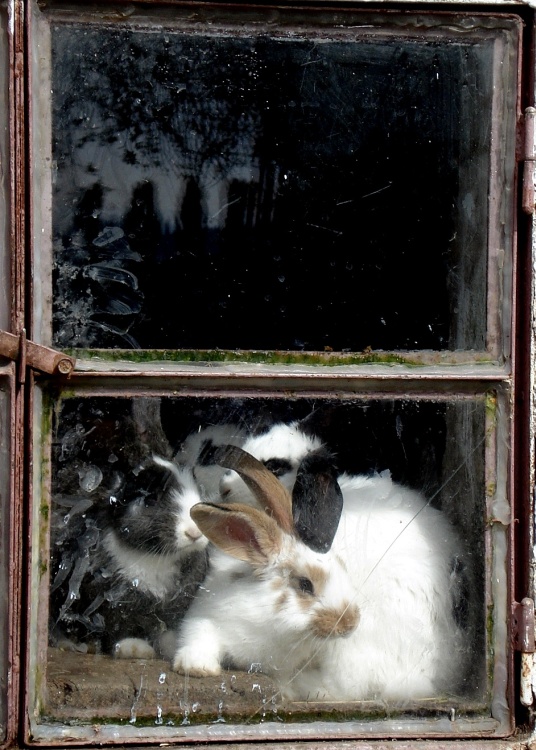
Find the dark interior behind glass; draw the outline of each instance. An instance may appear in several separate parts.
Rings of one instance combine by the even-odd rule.
[[[488,195],[492,109],[492,40],[461,37],[455,40],[424,33],[418,38],[378,37],[372,32],[256,33],[247,29],[198,33],[170,29],[154,31],[60,24],[52,26],[54,301],[54,343],[60,347],[310,350],[359,352],[370,349],[486,349]]]

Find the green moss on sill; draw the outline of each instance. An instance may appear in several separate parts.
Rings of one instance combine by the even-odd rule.
[[[253,364],[342,366],[370,364],[401,365],[415,367],[424,365],[419,359],[390,352],[376,351],[356,353],[325,352],[249,351],[205,350],[95,350],[76,349],[65,352],[78,359],[144,364],[161,362],[180,363],[232,363]]]

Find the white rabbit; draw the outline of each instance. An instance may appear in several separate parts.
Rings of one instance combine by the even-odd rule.
[[[261,662],[263,671],[273,674],[285,698],[298,700],[385,700],[398,702],[433,697],[462,690],[471,642],[471,629],[465,611],[471,578],[461,542],[445,514],[429,506],[421,494],[393,483],[389,476],[337,476],[325,466],[328,459],[314,439],[298,435],[306,459],[299,463],[297,442],[293,443],[292,460],[297,462],[292,500],[294,521],[281,531],[264,531],[268,519],[233,502],[225,512],[200,504],[191,513],[208,538],[222,550],[211,556],[210,574],[183,621],[173,668],[193,674],[213,674],[227,662],[238,668]],[[227,475],[222,482],[227,500],[254,503],[276,516],[268,495],[281,493],[272,482],[270,491],[253,481],[240,462],[229,456],[217,459],[237,470],[241,478]],[[264,436],[272,442],[270,458],[284,459],[282,444],[283,426]],[[322,609],[340,613],[321,634],[315,627]],[[266,461],[269,457],[260,439],[245,442],[244,449],[255,449]],[[313,593],[298,590],[294,572],[311,582]],[[337,527],[337,497],[343,498],[344,507]],[[296,423],[288,426],[288,439],[296,436]],[[332,538],[331,551],[318,554]],[[258,463],[257,474],[263,476],[267,468]],[[336,599],[336,586],[341,586],[342,597]],[[322,580],[326,590],[320,591],[316,582]],[[314,575],[304,573],[312,563]]]
[[[242,504],[220,505],[199,504],[192,509],[192,516],[217,548],[211,555],[209,573],[182,624],[179,635],[179,646],[173,661],[174,670],[197,676],[217,675],[225,663],[247,670],[256,664],[286,683],[308,662],[318,643],[327,638],[344,637],[354,630],[360,618],[354,602],[356,592],[340,559],[328,550],[322,554],[305,545],[295,534],[290,495],[270,471],[248,454],[235,447],[229,447],[226,465],[234,465],[257,495],[262,505],[268,505],[270,513]]]
[[[305,671],[296,676],[287,694],[297,697],[326,698],[334,700],[378,699],[398,702],[453,693],[462,689],[470,654],[471,630],[464,612],[470,576],[462,543],[444,513],[431,507],[419,493],[396,484],[387,475],[370,477],[342,475],[339,480],[344,499],[344,509],[331,549],[344,560],[358,593],[355,601],[360,613],[359,627],[344,642],[331,638],[320,656],[323,666],[313,683]]]

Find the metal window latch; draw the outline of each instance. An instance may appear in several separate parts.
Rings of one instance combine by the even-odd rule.
[[[525,109],[524,118],[524,138],[522,159],[523,165],[522,210],[531,216],[535,211],[535,163],[536,159],[535,150],[535,131],[536,107],[529,107]]]
[[[525,597],[520,603],[514,601],[512,612],[512,633],[514,649],[520,651],[521,655],[520,700],[523,705],[531,706],[534,700],[533,689],[533,678],[535,663],[536,644],[535,639],[535,609],[534,600]]]
[[[27,339],[24,329],[19,336],[5,331],[0,331],[0,356],[18,362],[18,383],[25,383],[26,366],[39,372],[51,375],[69,376],[75,368],[75,359],[59,351],[35,343]]]

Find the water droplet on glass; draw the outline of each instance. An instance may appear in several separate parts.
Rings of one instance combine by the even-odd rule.
[[[199,710],[200,706],[200,703],[196,702],[195,701],[192,705],[192,712],[195,713]]]
[[[158,725],[163,725],[162,710],[161,706],[157,706],[157,715],[155,719],[155,724]]]
[[[282,283],[285,281],[285,277],[284,275],[280,275],[279,277],[278,275],[278,280],[281,284]]]
[[[166,673],[161,673],[158,680],[160,684],[164,684],[164,683],[166,679]]]
[[[90,465],[84,469],[80,469],[78,473],[79,475],[79,484],[82,489],[90,493],[94,491],[100,484],[103,478],[102,472],[97,466]]]
[[[226,719],[222,716],[223,706],[223,701],[220,701],[218,705],[218,712],[217,719],[212,722],[213,723],[225,723]]]
[[[93,241],[93,244],[98,247],[103,247],[116,241],[124,237],[124,232],[120,227],[114,226],[116,227],[105,227]]]
[[[137,588],[139,584],[139,580],[140,579],[136,578],[132,580],[132,586],[136,588]]]

